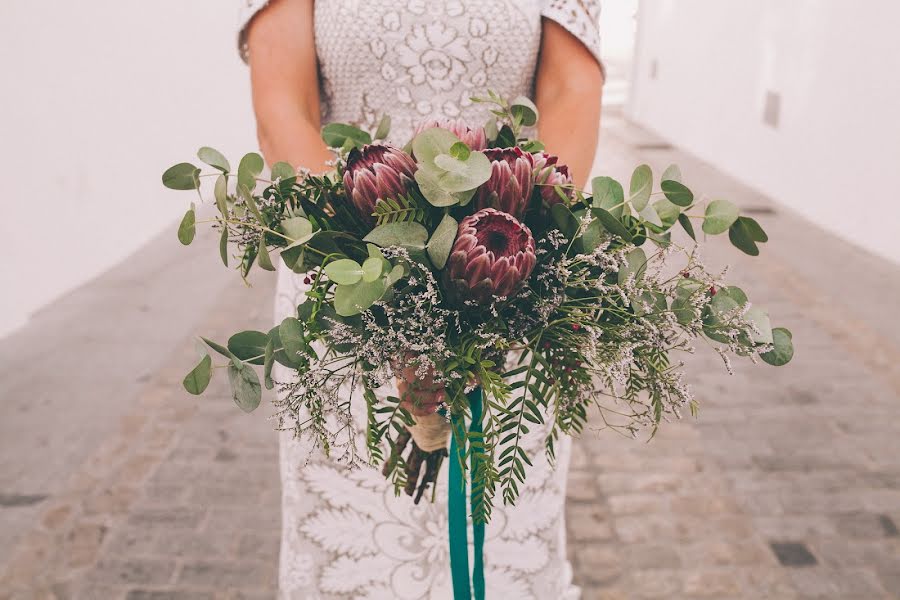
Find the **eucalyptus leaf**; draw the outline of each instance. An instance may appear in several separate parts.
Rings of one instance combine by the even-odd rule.
[[[396,222],[381,225],[375,228],[364,237],[363,241],[372,243],[382,247],[395,246],[407,246],[420,248],[424,248],[428,237],[428,232],[426,228],[420,224],[415,222]]]
[[[490,117],[484,126],[485,136],[488,141],[492,141],[496,139],[499,133],[496,117]]]
[[[690,324],[694,319],[696,315],[692,304],[690,295],[680,295],[675,298],[672,303],[671,309],[679,323],[686,326]]]
[[[337,285],[334,296],[334,307],[338,315],[346,317],[358,314],[366,310],[383,296],[386,290],[386,282],[382,277],[372,282],[360,281],[353,285]]]
[[[294,369],[299,366],[300,363],[288,357],[284,350],[280,337],[280,326],[274,326],[268,333],[269,340],[271,341],[273,349],[273,357],[274,361],[288,368]]]
[[[773,334],[768,313],[763,309],[756,306],[751,306],[745,315],[745,319],[754,325],[758,332],[750,331],[750,337],[752,341],[758,344],[769,344],[773,343]]]
[[[256,365],[262,365],[264,361],[265,348],[268,341],[268,334],[259,331],[249,330],[237,333],[231,336],[228,341],[227,345],[229,352],[241,360]]]
[[[388,115],[383,115],[378,124],[374,137],[376,139],[382,140],[386,138],[390,132],[391,124],[391,117]]]
[[[514,118],[517,118],[522,125],[530,127],[535,125],[539,117],[539,113],[535,104],[528,98],[523,96],[519,96],[512,101],[510,105],[510,110]]]
[[[450,156],[454,158],[459,160],[464,161],[468,158],[471,153],[471,150],[468,145],[461,141],[455,143],[450,147],[449,152]]]
[[[260,225],[266,226],[266,222],[263,217],[257,205],[250,188],[242,183],[238,183],[238,194],[252,214],[256,218]]]
[[[639,212],[643,210],[648,203],[651,194],[653,181],[651,168],[647,164],[642,164],[635,169],[632,175],[630,185],[630,201],[635,210]]]
[[[198,151],[197,155],[200,160],[209,165],[225,173],[230,172],[230,167],[229,163],[223,154],[216,150],[210,147],[201,147]]]
[[[195,211],[192,207],[185,214],[179,225],[177,233],[178,240],[184,245],[190,245],[195,237],[196,229],[195,225],[196,219]]]
[[[363,277],[364,273],[362,266],[354,260],[348,259],[341,259],[328,263],[324,268],[325,274],[334,282],[341,285],[352,285],[356,283]]]
[[[621,184],[611,177],[602,176],[596,177],[591,181],[592,195],[592,206],[605,209],[611,213],[615,218],[619,218],[622,214],[624,209],[624,191]]]
[[[370,257],[363,262],[362,269],[362,279],[366,282],[373,282],[381,276],[386,261],[382,258]]]
[[[223,174],[217,177],[214,187],[214,196],[217,208],[224,219],[228,217],[227,181],[227,177]]]
[[[666,199],[660,199],[652,204],[652,206],[662,222],[661,226],[663,231],[670,229],[677,221],[681,212],[678,206]]]
[[[747,226],[744,222],[739,219],[732,224],[728,230],[729,234],[729,239],[733,245],[745,253],[751,256],[755,256],[759,255],[759,248],[751,236]]]
[[[772,329],[773,339],[773,349],[760,355],[764,362],[773,366],[782,366],[790,362],[793,356],[794,351],[791,331],[781,327]]]
[[[696,242],[696,237],[693,226],[688,216],[682,213],[678,215],[678,221],[687,234]]]
[[[668,180],[661,181],[661,189],[668,200],[674,204],[681,207],[688,207],[693,203],[694,199],[692,191],[678,181]]]
[[[257,254],[257,263],[262,269],[270,272],[276,270],[271,259],[265,240],[265,235],[262,235],[259,242]]]
[[[578,233],[580,223],[569,208],[565,204],[557,203],[551,207],[551,217],[561,232],[565,235],[568,240],[572,241]]]
[[[251,367],[238,368],[229,363],[227,371],[228,376],[231,386],[233,398],[238,407],[245,412],[250,413],[258,407],[261,401],[261,388],[258,377],[255,371]]]
[[[703,330],[705,335],[710,339],[724,343],[728,343],[731,341],[729,337],[719,329],[728,321],[725,317],[739,309],[740,305],[732,298],[723,294],[717,294],[711,299],[704,312],[703,323]]]
[[[286,356],[290,362],[296,362],[301,361],[308,348],[308,344],[305,339],[303,331],[303,327],[299,320],[293,317],[287,317],[281,323],[278,328],[278,335]]]
[[[435,166],[446,171],[437,175],[441,187],[452,193],[458,193],[477,188],[490,178],[492,170],[491,162],[483,152],[470,152],[466,159],[455,159],[450,154],[438,155],[435,159]]]
[[[657,227],[662,227],[662,222],[654,207],[651,205],[647,204],[639,213],[640,216],[645,222]]]
[[[717,294],[721,294],[731,298],[740,306],[745,306],[748,302],[748,298],[743,290],[736,286],[729,286],[719,289]]]
[[[633,236],[623,223],[606,210],[602,208],[591,208],[592,215],[596,217],[608,232],[630,243],[633,242]]]
[[[241,159],[238,169],[238,184],[246,187],[249,191],[253,191],[256,186],[256,178],[262,173],[264,166],[263,158],[257,153],[248,153]]]
[[[302,243],[310,239],[313,234],[313,228],[312,224],[307,218],[296,216],[281,221],[280,226],[283,233],[289,237],[292,243]]]
[[[603,227],[598,219],[593,219],[585,229],[582,235],[582,245],[585,253],[591,253],[601,244],[609,239],[609,233]]]
[[[341,123],[328,123],[322,129],[321,136],[326,145],[333,148],[345,148],[349,142],[349,147],[359,147],[372,142],[370,134],[352,125]]]
[[[293,166],[286,162],[277,162],[272,166],[271,175],[272,180],[279,180],[283,181],[296,176],[296,171]]]
[[[666,181],[682,182],[682,175],[679,167],[675,164],[670,164],[664,171],[661,177],[661,181],[665,182]]]
[[[768,241],[768,236],[759,223],[755,219],[748,217],[742,216],[737,219],[742,224],[747,234],[753,242],[764,243]]]
[[[510,148],[516,146],[517,142],[516,137],[510,126],[504,124],[500,129],[494,143],[494,147],[501,148]]]
[[[200,169],[190,163],[180,163],[171,167],[164,172],[162,176],[162,182],[165,187],[176,190],[190,190],[199,188],[199,177]]]
[[[448,214],[445,214],[429,240],[426,247],[428,255],[436,269],[443,269],[449,256],[458,231],[458,222]]]
[[[451,146],[461,141],[453,133],[445,129],[436,127],[432,127],[424,130],[415,136],[412,142],[413,153],[416,160],[420,165],[434,166],[436,157],[443,154],[449,154]]]
[[[421,165],[414,175],[415,180],[419,186],[419,190],[425,198],[432,206],[439,207],[449,207],[460,203],[460,198],[455,194],[448,191],[442,186],[437,174],[428,170]]]
[[[241,364],[240,360],[227,348],[205,337],[201,337],[201,340],[209,347],[214,350],[218,353],[234,362],[238,365]]]
[[[199,363],[185,377],[183,381],[183,386],[188,393],[195,395],[199,395],[203,393],[207,387],[211,379],[212,371],[212,360],[209,354],[205,354]]]
[[[706,233],[712,235],[717,235],[725,232],[737,220],[739,213],[738,207],[726,200],[713,200],[706,208],[704,221],[701,229]]]
[[[643,275],[647,267],[647,257],[645,252],[640,248],[634,248],[625,255],[626,265],[620,268],[617,279],[619,285],[623,285],[633,276],[635,281],[639,280]]]
[[[274,365],[275,343],[272,336],[267,336],[267,342],[264,351],[264,377],[263,379],[265,387],[270,390],[274,388],[274,383],[271,377],[271,373]]]
[[[226,225],[222,225],[224,226],[220,235],[219,244],[219,249],[220,257],[225,267],[227,267],[229,262],[228,259],[228,249],[229,233]]]
[[[392,286],[395,284],[406,275],[406,269],[400,264],[394,266],[388,275],[387,280],[387,285]]]

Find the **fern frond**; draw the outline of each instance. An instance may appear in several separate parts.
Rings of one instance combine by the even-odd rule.
[[[389,223],[406,222],[423,222],[426,216],[426,212],[412,195],[408,195],[395,198],[378,199],[375,205],[373,215],[376,219],[377,226]]]

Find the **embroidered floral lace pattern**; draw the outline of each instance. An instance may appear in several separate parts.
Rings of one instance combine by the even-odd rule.
[[[392,117],[391,141],[405,144],[420,120],[442,116],[484,122],[488,116],[485,107],[469,100],[489,88],[507,97],[530,94],[540,41],[541,15],[559,22],[599,57],[598,0],[326,0],[315,5],[315,33],[323,96],[323,120],[349,122],[372,130],[385,112]],[[349,470],[284,433],[281,439],[281,472],[283,488],[283,530],[280,571],[280,591],[282,599],[411,599],[445,600],[452,597],[448,555],[446,467],[441,476],[436,500],[415,506],[406,496],[396,497],[378,470],[368,469]],[[557,445],[558,467],[548,464],[543,449],[544,429],[534,427],[525,442],[533,464],[516,507],[503,506],[499,497],[486,533],[485,574],[488,596],[523,599],[578,598],[566,557],[564,514],[565,488],[570,446],[568,439]],[[275,304],[276,322],[294,313],[306,290],[301,277],[280,266]],[[265,0],[242,0],[240,46],[244,55],[244,26],[266,4]],[[275,375],[283,379],[288,375],[278,366]]]

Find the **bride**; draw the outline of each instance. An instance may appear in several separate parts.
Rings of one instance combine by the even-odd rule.
[[[484,123],[489,116],[484,105],[470,101],[490,89],[507,98],[525,95],[534,98],[540,112],[538,138],[561,157],[579,187],[584,187],[596,147],[603,76],[599,59],[598,0],[323,0],[243,0],[239,47],[249,66],[260,147],[270,165],[280,160],[323,173],[333,157],[319,136],[324,120],[350,123],[373,131],[384,113],[393,118],[389,142],[401,145],[411,138],[418,124],[436,119],[461,119],[474,124]],[[448,554],[446,478],[440,478],[436,501],[416,504],[404,494],[398,497],[375,469],[349,470],[338,461],[311,454],[309,445],[286,431],[281,438],[281,473],[283,489],[283,525],[280,564],[281,598],[446,599],[453,597]],[[549,464],[542,449],[545,432],[536,426],[528,436],[528,451],[534,463],[516,506],[497,505],[486,530],[485,575],[488,597],[551,599],[579,597],[566,556],[564,509],[570,438],[564,436],[558,445],[556,467]],[[306,290],[302,277],[279,265],[275,322],[294,314]],[[437,391],[416,400],[430,406],[441,399]],[[411,382],[400,381],[400,391],[406,394]]]

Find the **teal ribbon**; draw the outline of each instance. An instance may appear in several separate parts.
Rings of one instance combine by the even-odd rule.
[[[471,583],[468,562],[468,533],[466,507],[466,488],[462,472],[461,463],[465,460],[466,448],[465,441],[461,447],[457,445],[456,435],[451,435],[448,502],[449,546],[452,581],[455,600],[472,600],[474,591],[474,600],[485,600],[485,586],[483,568],[484,524],[473,524],[473,537],[474,553]],[[469,432],[481,433],[482,392],[479,387],[467,394],[471,413],[471,421]],[[474,507],[483,491],[483,487],[472,480],[470,475],[471,493],[470,508],[474,513]],[[454,432],[464,429],[463,415],[453,415],[451,419]],[[475,474],[478,463],[473,452],[471,459],[470,474]]]

